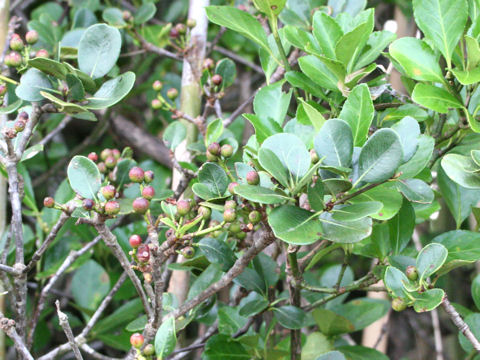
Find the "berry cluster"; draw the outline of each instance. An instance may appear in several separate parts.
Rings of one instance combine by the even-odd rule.
[[[151,101],[151,107],[155,110],[162,109],[172,111],[176,109],[175,101],[179,94],[177,89],[172,87],[173,88],[168,89],[167,94],[166,92],[167,98],[172,101],[169,102],[164,98],[160,92],[162,90],[163,86],[162,82],[158,80],[155,80],[152,85],[152,87],[157,93],[157,97]]]
[[[222,158],[225,160],[229,158],[233,155],[233,151],[234,151],[233,147],[229,144],[220,145],[220,144],[216,142],[212,142],[207,148],[206,155],[208,161],[211,162],[215,162],[221,159]]]
[[[413,301],[408,301],[405,299],[398,297],[397,297],[392,300],[392,307],[394,310],[399,312],[404,310],[409,306],[413,305]],[[405,271],[406,276],[409,280],[415,282],[417,281],[419,276],[418,271],[416,267],[412,265],[408,265]],[[421,288],[420,291],[424,291]]]
[[[142,334],[138,333],[135,333],[131,335],[130,340],[131,345],[136,349],[136,360],[146,360],[155,359],[155,350],[153,345],[152,344],[148,344],[144,346],[145,340]],[[141,349],[143,346],[143,351]]]
[[[17,120],[13,123],[13,127],[11,127],[7,126],[3,128],[3,133],[6,138],[11,139],[15,138],[16,137],[18,133],[20,133],[24,130],[29,119],[29,116],[27,112],[24,111],[19,113]]]
[[[5,56],[4,61],[5,65],[11,67],[20,68],[21,66],[26,64],[31,57],[39,57],[48,58],[49,54],[47,50],[43,49],[38,49],[35,53],[31,53],[31,46],[37,42],[39,37],[38,33],[34,30],[31,30],[26,33],[24,42],[19,34],[15,33],[11,37],[9,44],[11,51]]]

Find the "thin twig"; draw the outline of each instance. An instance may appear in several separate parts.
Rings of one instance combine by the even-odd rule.
[[[18,355],[21,355],[26,360],[34,360],[33,356],[30,353],[24,343],[22,338],[17,332],[15,326],[15,321],[4,317],[4,314],[0,312],[0,329],[4,331],[12,340],[17,351]]]
[[[219,53],[228,57],[237,62],[246,66],[259,73],[263,75],[264,73],[262,68],[256,64],[247,60],[244,58],[229,50],[219,46],[215,46],[214,45],[213,50],[219,52]]]
[[[60,310],[60,304],[59,300],[56,300],[55,304],[57,309],[57,314],[59,319],[59,323],[67,337],[69,343],[76,359],[79,360],[83,360],[83,358],[81,354],[77,344],[74,337],[72,330],[68,321],[68,316]]]

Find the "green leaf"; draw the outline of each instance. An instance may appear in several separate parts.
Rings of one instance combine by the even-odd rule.
[[[314,319],[319,328],[322,334],[329,336],[334,336],[351,332],[355,331],[355,326],[346,318],[342,315],[338,314],[331,310],[320,308],[316,308],[312,313]]]
[[[478,339],[480,338],[480,314],[478,313],[472,313],[465,317],[464,321],[468,325],[474,336]],[[470,342],[461,332],[458,333],[458,337],[461,347],[468,353],[470,353],[474,351],[473,345]]]
[[[309,171],[311,161],[311,157],[305,145],[301,139],[292,134],[283,133],[274,135],[266,139],[262,145],[261,149],[267,149],[275,153],[278,158],[285,168],[287,168],[293,177],[294,184]]]
[[[419,313],[433,310],[441,304],[445,295],[444,290],[436,288],[437,289],[429,289],[421,293],[414,293],[413,295],[415,299],[413,306],[415,311]]]
[[[408,244],[412,236],[415,226],[415,212],[411,204],[407,200],[403,200],[403,202],[399,212],[395,216],[395,217],[388,222],[389,232],[389,251],[394,255],[399,254]]]
[[[407,116],[400,121],[395,124],[390,128],[396,131],[399,136],[402,146],[404,156],[403,158],[403,162],[406,162],[410,160],[417,150],[418,144],[418,138],[420,134],[420,128],[417,121],[413,117]]]
[[[167,356],[172,353],[175,348],[177,342],[175,328],[175,319],[170,315],[160,326],[156,333],[154,343],[155,349],[155,353],[157,357],[163,358]]]
[[[96,24],[89,27],[83,34],[78,47],[78,61],[80,70],[90,76],[94,79],[102,77],[108,73],[116,63],[119,56],[122,42],[121,36],[119,30],[105,24]]]
[[[0,107],[0,114],[10,114],[14,112],[21,107],[23,103],[22,99],[17,99],[17,100],[9,104],[10,105]]]
[[[465,40],[467,52],[467,69],[470,70],[476,68],[480,62],[480,46],[477,39],[476,39],[471,36],[465,35]]]
[[[186,128],[184,124],[179,121],[174,121],[168,125],[163,134],[163,140],[165,144],[170,150],[174,150],[186,137]]]
[[[443,157],[441,161],[441,165],[443,169],[447,175],[451,180],[464,187],[470,189],[480,189],[480,175],[476,173],[471,172],[478,168],[477,166],[470,157],[460,155],[456,154],[448,154]]]
[[[316,360],[347,360],[343,354],[341,352],[337,351],[331,351],[316,358]]]
[[[156,7],[154,3],[150,2],[144,2],[137,11],[134,16],[134,23],[138,25],[139,24],[143,24],[152,19],[156,12]]]
[[[315,131],[319,131],[325,123],[325,119],[321,113],[317,109],[307,102],[300,98],[301,103],[297,109],[297,120],[300,124],[307,125],[312,125]],[[306,119],[306,121],[302,121],[302,117]],[[299,116],[304,114],[304,116]]]
[[[288,172],[286,168],[285,168],[280,160],[273,151],[265,148],[260,148],[258,157],[260,165],[274,177],[279,183],[285,187],[288,187]]]
[[[370,216],[373,218],[379,220],[386,220],[390,219],[398,212],[402,205],[402,196],[396,189],[396,185],[393,183],[385,183],[355,197],[355,198],[351,201],[355,203],[363,201],[377,201],[382,202],[383,206],[381,210],[376,214]]]
[[[232,335],[245,326],[248,320],[246,317],[239,315],[237,308],[227,307],[228,306],[218,309],[218,328],[220,333],[223,334]]]
[[[447,62],[447,66],[451,68],[451,61],[454,50],[463,34],[468,15],[468,6],[466,0],[458,0],[454,1],[446,0],[413,0],[413,6],[415,19],[417,24],[424,34],[426,38],[432,41],[436,48],[440,50]]]
[[[396,38],[396,34],[389,31],[384,30],[382,31],[378,31],[371,33],[369,37],[362,53],[356,63],[354,70],[359,69],[371,63],[376,60],[384,49]]]
[[[239,33],[253,41],[264,48],[271,53],[270,49],[268,47],[267,36],[260,23],[250,14],[234,7],[224,6],[209,6],[205,8],[207,15],[210,21],[218,25],[226,27],[234,31]]]
[[[67,114],[77,114],[88,113],[87,109],[77,104],[73,103],[69,103],[62,100],[47,92],[41,91],[40,94],[45,98],[51,101],[55,106],[58,110],[59,112],[63,112]],[[96,117],[94,115],[93,117],[94,121],[96,121]],[[88,117],[86,119],[90,120]]]
[[[450,108],[462,108],[463,104],[456,98],[447,91],[442,88],[428,84],[418,83],[415,87],[412,96],[413,101],[427,108],[431,109],[440,113],[447,113]]]
[[[300,68],[305,75],[323,88],[334,91],[338,91],[337,85],[338,81],[337,77],[324,63],[315,56],[311,55],[301,57],[298,61]]]
[[[473,190],[462,187],[450,179],[446,174],[442,167],[439,167],[437,174],[437,183],[445,201],[456,223],[458,229],[466,218],[469,216],[472,210],[472,206],[475,206],[480,200],[480,190]]]
[[[368,132],[372,122],[374,114],[374,109],[373,104],[369,90],[368,85],[364,84],[360,84],[353,89],[349,95],[339,115],[340,119],[345,120],[350,126],[352,130],[355,146],[362,146],[365,142],[367,138]]]
[[[355,243],[360,241],[367,237],[371,234],[372,224],[372,219],[368,217],[365,217],[358,220],[348,221],[342,221],[334,219],[334,214],[325,212],[320,215],[323,231],[322,234],[324,239],[339,243]]]
[[[42,91],[47,91],[52,89],[52,85],[46,76],[42,72],[35,68],[31,68],[21,76],[20,80],[20,84],[15,88],[15,93],[20,99],[28,101],[41,101],[45,98],[39,93]]]
[[[322,11],[318,11],[314,13],[313,20],[313,30],[312,32],[321,48],[325,56],[333,59],[337,57],[335,57],[335,47],[339,39],[343,36],[343,32],[341,28],[335,20],[335,19],[328,15]]]
[[[324,96],[323,92],[320,86],[319,86],[311,79],[301,72],[294,71],[290,71],[285,74],[285,79],[293,86],[302,89],[316,97],[323,98]]]
[[[88,102],[89,101],[85,108],[90,109],[97,110],[106,108],[112,106],[120,101],[129,93],[133,86],[135,82],[135,74],[129,71],[112,79],[105,82],[92,97],[87,98]]]
[[[392,43],[389,48],[389,53],[401,66],[407,75],[413,79],[423,81],[432,81],[442,83],[444,80],[442,72],[435,55],[432,50],[424,41],[415,38],[405,37],[397,40]]]
[[[318,356],[330,351],[333,347],[330,340],[326,337],[322,330],[322,333],[318,332],[313,332],[308,335],[305,343],[302,347],[301,354],[301,360],[317,360]]]
[[[263,297],[263,296],[256,292],[252,292],[240,302],[240,308],[239,315],[244,316],[250,317],[255,315],[259,313],[267,308],[269,304],[268,300]]]
[[[102,13],[102,19],[110,25],[117,27],[124,27],[127,25],[124,19],[123,18],[123,12],[119,8],[115,8],[111,7],[112,8],[106,8]]]
[[[72,98],[72,99],[76,101],[80,101],[84,99],[85,97],[85,90],[83,85],[80,79],[76,76],[72,74],[67,74],[66,76],[66,80],[69,90],[69,94]]]
[[[98,192],[101,186],[101,175],[96,164],[85,156],[74,156],[70,162],[67,171],[68,179],[73,190],[84,198],[95,199]]]
[[[295,306],[290,305],[287,305],[276,308],[273,308],[274,314],[280,325],[288,329],[299,329],[303,327],[306,316],[306,313],[302,309]]]
[[[374,322],[378,320],[387,314],[390,308],[390,305],[388,301],[380,299],[362,298],[349,301],[348,303],[339,305],[332,309],[346,318],[354,325],[355,331],[363,329]]]
[[[434,199],[434,194],[432,189],[423,181],[419,179],[408,179],[406,180],[399,180],[397,183],[397,188],[409,201],[418,203],[427,204],[431,203]]]
[[[235,64],[231,59],[225,58],[217,62],[215,70],[215,74],[218,74],[222,76],[222,88],[226,88],[232,85],[234,82],[236,75],[236,68]]]
[[[347,360],[389,360],[389,358],[384,354],[372,348],[356,345],[354,346],[341,346],[337,348],[340,351],[345,355]]]
[[[207,186],[211,193],[218,197],[223,196],[228,187],[229,181],[227,176],[224,170],[217,164],[208,162],[203,165],[200,169],[198,174],[198,178],[199,182]]]
[[[314,139],[314,148],[320,158],[326,157],[322,162],[322,164],[333,166],[339,166],[348,168],[351,164],[353,151],[353,138],[351,129],[345,121],[338,119],[329,119],[324,125]]]
[[[324,194],[324,189],[323,184],[321,181],[317,181],[314,186],[309,186],[307,189],[308,202],[312,209],[316,210],[314,211],[319,211],[323,210],[324,206],[324,200],[323,202]]]
[[[222,334],[218,334],[213,336],[206,342],[204,350],[202,354],[202,360],[218,360],[233,359],[240,360],[244,359],[247,360],[252,359],[250,355],[241,344],[230,337],[230,336]]]
[[[313,218],[313,213],[295,206],[283,205],[273,209],[268,216],[268,221],[276,236],[288,243],[300,245],[304,245],[313,243],[318,240],[321,229],[320,222],[315,218]]]
[[[47,58],[37,57],[29,60],[28,63],[29,65],[47,74],[55,77],[59,79],[64,80],[66,76],[67,72],[67,68],[61,63],[54,60]]]
[[[103,267],[93,260],[89,260],[77,269],[72,279],[72,294],[75,300],[76,304],[86,309],[95,310],[100,303],[110,290],[110,279],[108,274]]]
[[[229,246],[224,242],[215,238],[206,237],[201,240],[198,244],[199,247],[209,261],[211,263],[215,263],[221,265],[223,271],[228,271],[235,262],[236,258],[233,252]]]
[[[428,164],[432,156],[434,148],[435,142],[433,138],[429,136],[423,134],[418,137],[418,146],[416,151],[414,155],[407,162],[403,164],[398,168],[398,172],[402,173],[398,179],[405,179],[413,177],[420,173]]]
[[[480,257],[480,234],[471,231],[457,230],[453,230],[442,234],[434,238],[431,242],[442,244],[448,251],[448,255],[444,265],[438,272],[439,275],[445,273],[456,267],[471,263],[478,260]]]
[[[270,118],[272,119],[281,126],[284,123],[290,102],[292,91],[285,93],[282,90],[283,81],[261,88],[255,96],[253,104],[255,114],[262,119],[266,119]]]
[[[245,268],[243,272],[239,276],[235,278],[234,282],[239,285],[250,291],[254,291],[261,294],[266,294],[265,283],[258,273],[254,269],[250,268]]]
[[[476,83],[480,81],[480,68],[476,66],[476,68],[469,70],[464,70],[452,69],[452,71],[455,76],[459,82],[463,85],[470,85]]]
[[[394,175],[403,158],[403,151],[400,139],[396,133],[390,129],[380,129],[374,133],[374,135],[370,137],[361,150],[359,157],[359,167],[358,172],[359,176],[355,183],[362,181],[373,183],[385,181]]]
[[[416,264],[418,272],[420,277],[420,281],[427,278],[438,270],[443,265],[446,260],[448,255],[448,251],[446,247],[438,243],[431,243],[424,247],[419,253],[416,260]]]
[[[374,201],[369,202],[362,202],[354,204],[348,205],[342,205],[334,207],[332,211],[333,216],[332,217],[333,220],[344,221],[352,221],[359,220],[363,218],[374,214],[381,210],[383,206],[382,202]]]
[[[278,192],[264,187],[251,185],[238,185],[235,189],[235,194],[246,199],[257,203],[266,204],[278,204],[290,200],[290,198]]]
[[[99,334],[111,333],[113,329],[116,330],[140,315],[144,310],[141,300],[138,298],[131,300],[116,308],[115,311],[95,324],[92,330],[92,333]]]
[[[471,287],[471,294],[474,301],[475,305],[477,308],[478,309],[480,309],[480,274],[479,274],[473,279]]]
[[[143,331],[147,323],[147,315],[143,315],[143,316],[137,318],[130,322],[125,328],[128,332],[139,332]]]
[[[259,144],[262,144],[264,140],[273,135],[279,133],[283,132],[282,127],[270,117],[263,119],[256,115],[252,114],[242,114],[253,126],[255,130],[256,139]]]
[[[405,292],[404,283],[409,284],[409,280],[404,273],[395,267],[391,266],[388,266],[385,272],[384,278],[384,282],[386,287],[391,294],[396,297],[401,297],[399,298],[405,299],[406,297]]]
[[[212,284],[217,281],[222,277],[222,272],[219,267],[215,264],[210,264],[195,280],[191,286],[188,293],[187,300],[191,300],[197,296],[206,289]]]

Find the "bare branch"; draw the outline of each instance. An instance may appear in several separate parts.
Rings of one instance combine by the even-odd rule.
[[[74,336],[72,330],[68,321],[68,316],[60,310],[60,303],[57,299],[54,305],[56,305],[59,322],[66,335],[72,350],[73,350],[74,355],[77,360],[83,360],[83,358],[81,354],[77,344],[76,344]]]
[[[34,360],[33,356],[30,353],[26,347],[21,336],[17,332],[15,328],[15,321],[4,317],[4,314],[0,312],[0,329],[4,331],[12,340],[16,349],[18,354],[21,354],[24,359],[30,360]]]
[[[244,58],[229,50],[222,47],[216,45],[216,46],[213,47],[213,50],[218,52],[223,55],[224,55],[241,64],[246,66],[259,73],[263,75],[264,73],[262,68],[256,64],[247,60]]]
[[[110,356],[105,356],[99,353],[94,349],[87,344],[83,344],[81,347],[82,350],[88,354],[94,359],[99,360],[122,360],[124,359],[109,357]]]
[[[149,42],[144,38],[136,31],[135,30],[135,34],[137,38],[141,43],[143,48],[147,51],[150,52],[169,58],[179,61],[183,61],[183,58],[169,51],[162,48],[160,48]]]
[[[42,140],[38,142],[38,144],[43,145],[47,144],[49,142],[58,134],[70,123],[73,118],[70,116],[65,116],[65,118],[59,123],[55,129],[47,134]]]

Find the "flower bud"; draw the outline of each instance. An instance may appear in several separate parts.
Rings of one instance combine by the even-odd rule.
[[[173,27],[173,29],[172,27],[169,33],[170,38],[174,39],[178,38],[180,34],[179,33],[177,29],[175,28],[177,27]]]
[[[48,51],[44,49],[41,49],[36,52],[35,57],[44,58],[48,58],[49,56],[49,55]]]
[[[161,90],[163,85],[161,81],[157,80],[155,80],[152,85],[153,90],[157,91],[157,92]]]
[[[242,240],[246,238],[246,233],[242,231],[241,231],[237,233],[236,232],[235,236],[237,239]]]
[[[55,204],[55,202],[53,198],[51,197],[46,197],[45,199],[44,197],[44,202],[43,202],[45,207],[49,208],[53,208]]]
[[[204,61],[203,67],[208,70],[210,70],[214,68],[215,67],[215,63],[213,59],[209,58],[206,58]]]
[[[237,205],[236,201],[233,200],[229,200],[225,202],[224,207],[226,209],[236,209]]]
[[[207,147],[207,151],[211,153],[213,155],[220,155],[221,149],[220,143],[214,142]]]
[[[184,35],[186,32],[186,28],[185,24],[181,23],[179,23],[175,25],[175,29],[177,30],[180,35]]]
[[[224,221],[227,222],[231,222],[235,221],[236,217],[236,213],[235,209],[228,208],[224,211],[223,215]]]
[[[6,94],[7,90],[7,85],[4,83],[0,83],[0,96],[4,96]]]
[[[142,191],[142,195],[145,199],[150,200],[152,200],[155,194],[155,191],[153,187],[151,186],[145,186]]]
[[[187,27],[190,28],[190,29],[195,27],[196,25],[196,20],[194,19],[189,18],[186,23]]]
[[[171,100],[175,100],[178,96],[178,90],[175,88],[170,88],[167,92],[167,97]]]
[[[318,155],[314,149],[311,149],[310,152],[311,161],[314,165],[315,164],[319,161],[319,159]]]
[[[144,178],[144,170],[141,168],[137,166],[130,169],[129,173],[129,177],[132,182],[139,183],[143,182]]]
[[[120,160],[121,154],[121,153],[118,149],[114,148],[116,149],[112,149],[112,155],[114,158],[118,160],[119,158]]]
[[[235,222],[231,223],[228,229],[229,229],[229,231],[235,234],[236,233],[241,232],[241,227],[239,222]]]
[[[104,162],[101,162],[97,164],[98,170],[99,168],[100,173],[104,174],[108,171],[107,170],[106,166]]]
[[[152,170],[148,170],[144,172],[144,179],[145,183],[151,183],[154,179],[154,172]]]
[[[20,51],[24,48],[24,44],[21,38],[18,34],[14,33],[12,36],[9,44],[11,49],[15,51]]]
[[[135,234],[133,235],[131,235],[129,239],[129,243],[132,248],[136,248],[140,246],[142,243],[142,239],[139,235]]]
[[[225,158],[229,158],[230,157],[233,155],[233,147],[229,144],[224,144],[221,148],[221,156]]]
[[[218,156],[215,155],[211,153],[207,150],[206,155],[207,161],[212,162],[216,162],[218,160]]]
[[[133,18],[131,12],[127,10],[124,10],[122,13],[122,19],[127,22],[132,20]]]
[[[120,203],[114,200],[109,200],[105,205],[105,213],[108,215],[115,215],[119,213],[120,211]]]
[[[144,347],[143,351],[144,355],[149,356],[154,355],[155,353],[155,349],[153,345],[152,344],[148,344]]]
[[[88,157],[91,161],[96,162],[98,161],[98,155],[94,152],[92,152],[88,154]]]
[[[147,211],[149,207],[149,201],[146,199],[142,197],[138,197],[140,198],[137,198],[133,201],[132,206],[134,211],[139,214],[145,214]]]
[[[228,186],[228,190],[230,193],[230,194],[234,195],[235,193],[235,187],[239,185],[237,182],[231,182]]]
[[[108,200],[112,199],[114,198],[116,194],[116,190],[114,186],[112,185],[107,185],[101,188],[101,192],[105,199]]]
[[[37,42],[39,37],[38,32],[34,30],[31,30],[26,33],[25,38],[28,44],[32,45],[36,43]]]
[[[112,169],[116,166],[117,162],[117,160],[114,156],[110,156],[105,159],[105,164],[107,168]]]
[[[179,200],[177,203],[177,212],[180,216],[184,216],[188,214],[191,209],[191,205],[189,201],[187,200]]]
[[[140,349],[144,343],[144,338],[142,334],[138,333],[135,333],[131,335],[130,340],[131,345],[135,348]]]
[[[418,271],[416,267],[412,265],[408,266],[407,265],[406,272],[407,278],[412,281],[416,281],[418,278]]]
[[[105,161],[109,156],[113,156],[112,151],[112,150],[107,148],[101,151],[100,156],[101,160]]]
[[[152,109],[156,110],[161,109],[162,105],[162,101],[158,99],[154,99],[151,101],[151,105]]]
[[[17,67],[21,65],[22,63],[22,58],[20,54],[17,52],[13,51],[11,52],[5,56],[4,61],[5,65],[9,66],[10,67]]]
[[[258,172],[254,171],[251,171],[247,172],[246,176],[246,180],[249,185],[258,185],[260,182],[260,178]]]

